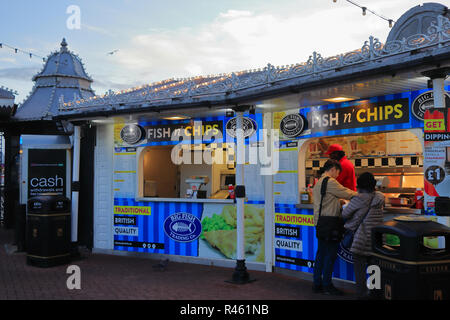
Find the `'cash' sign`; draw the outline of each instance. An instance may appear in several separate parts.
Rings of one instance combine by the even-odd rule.
[[[45,194],[60,195],[66,195],[66,150],[62,149],[29,149],[28,154],[28,198]]]

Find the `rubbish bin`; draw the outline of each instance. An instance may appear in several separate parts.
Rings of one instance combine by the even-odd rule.
[[[424,217],[400,216],[372,229],[372,249],[370,263],[379,266],[381,273],[381,293],[383,298],[387,300],[450,300],[450,228]],[[398,241],[391,241],[394,237]]]
[[[448,197],[436,197],[435,200],[435,212],[437,216],[450,216],[450,198]]]
[[[70,259],[70,214],[70,200],[63,196],[38,196],[29,199],[27,203],[27,225],[26,238],[27,264],[40,267],[49,267],[68,263]]]

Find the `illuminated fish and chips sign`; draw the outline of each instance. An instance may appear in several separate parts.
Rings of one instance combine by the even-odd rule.
[[[360,101],[358,105],[340,108],[332,108],[322,109],[318,107],[312,109],[307,115],[308,125],[312,132],[318,132],[334,130],[367,127],[402,123],[406,123],[410,121],[409,106],[409,100],[406,98],[372,103],[365,101]]]

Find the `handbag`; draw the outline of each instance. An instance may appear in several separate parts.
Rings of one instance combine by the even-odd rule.
[[[372,196],[369,202],[368,210],[366,212],[358,225],[358,226],[355,231],[348,229],[345,230],[341,244],[343,248],[348,249],[350,249],[352,245],[354,237],[354,236],[356,232],[364,221],[367,215],[370,210],[370,206],[373,200],[374,196]]]
[[[316,227],[316,238],[329,241],[341,241],[344,230],[344,223],[342,217],[332,216],[321,216],[323,198],[326,192],[327,185],[329,177],[325,177],[322,182],[321,189],[321,199],[319,211],[319,216],[318,221]]]

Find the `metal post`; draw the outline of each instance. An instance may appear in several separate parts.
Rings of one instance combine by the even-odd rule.
[[[434,109],[435,108],[445,108],[445,101],[444,82],[445,78],[443,77],[439,77],[441,78],[432,78],[433,86]]]
[[[274,153],[274,135],[273,137],[274,130],[272,130],[273,126],[273,115],[270,111],[264,114],[264,126],[267,130],[264,136],[264,143],[267,149],[266,150],[270,152],[270,166],[265,169],[270,169],[270,173],[265,171],[264,181],[265,219],[264,218],[265,226],[265,256],[266,272],[273,272],[274,260],[274,248],[273,246],[274,230],[275,223],[273,217],[274,213],[273,190],[273,181]]]
[[[237,141],[236,150],[236,184],[235,193],[237,213],[237,256],[236,267],[232,276],[232,280],[230,282],[238,284],[244,284],[252,281],[250,278],[245,265],[245,242],[244,211],[245,192],[244,181],[245,146],[244,141],[243,118],[244,108],[239,108],[236,112],[236,143]]]
[[[446,106],[445,101],[445,97],[444,82],[446,78],[450,73],[450,67],[446,67],[444,68],[434,69],[427,71],[422,72],[422,75],[428,77],[432,80],[433,88],[434,108],[445,108]]]
[[[236,139],[237,143],[236,162],[236,186],[244,186],[244,173],[245,151],[243,125],[243,112],[236,112]],[[237,260],[245,260],[245,253],[244,249],[245,243],[244,216],[244,198],[240,197],[236,197],[237,217]]]
[[[73,166],[72,196],[71,207],[72,211],[71,216],[71,238],[72,244],[75,248],[78,240],[78,217],[79,195],[79,187],[80,151],[80,126],[74,126],[73,152]],[[77,251],[74,247],[73,250]]]

